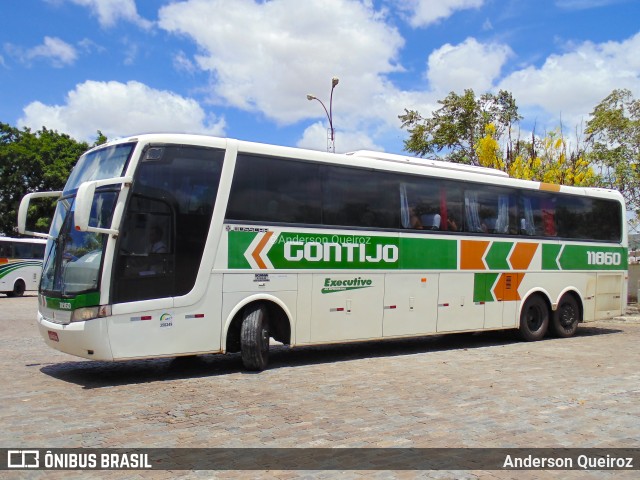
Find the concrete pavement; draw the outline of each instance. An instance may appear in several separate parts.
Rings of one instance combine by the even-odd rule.
[[[239,356],[201,356],[192,361],[163,359],[110,363],[88,361],[48,349],[40,338],[35,325],[37,302],[35,295],[16,299],[0,297],[1,410],[0,446],[7,448],[110,447],[608,447],[640,447],[640,315],[632,314],[615,320],[582,325],[574,338],[522,343],[509,333],[459,334],[438,337],[294,349],[274,349],[269,370],[256,374],[243,372]],[[637,472],[456,471],[408,472],[375,471],[315,472],[278,471],[260,472],[101,472],[28,472],[28,478],[484,478],[637,478]],[[24,472],[0,472],[3,478],[25,478]]]

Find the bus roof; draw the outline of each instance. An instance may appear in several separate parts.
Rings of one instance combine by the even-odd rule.
[[[483,181],[496,185],[508,184],[515,187],[538,190],[551,190],[565,193],[610,198],[623,202],[622,196],[618,191],[602,188],[569,186],[565,185],[550,185],[537,181],[519,179],[511,177],[505,172],[497,169],[408,156],[374,151],[362,150],[340,154],[336,154],[313,150],[249,141],[198,134],[170,133],[149,133],[113,139],[104,144],[95,147],[91,150],[103,148],[119,143],[140,141],[147,142],[176,142],[225,148],[231,142],[237,142],[240,151],[273,155],[294,155],[302,160],[332,163],[342,163],[340,157],[349,158],[351,166],[356,166],[356,158],[369,161],[368,167],[373,168],[394,169],[394,164],[406,166],[406,171],[423,167],[432,174],[446,178],[458,178],[468,181]]]
[[[420,158],[382,152],[363,150],[346,153],[346,155],[357,157],[380,160],[399,163],[406,163],[450,170],[455,170],[469,172],[479,174],[491,175],[503,177],[509,177],[507,173],[503,171],[491,168],[449,162],[438,160]]]
[[[8,241],[20,243],[26,243],[45,244],[46,240],[42,239],[30,238],[15,238],[3,236],[0,236],[0,241]]]

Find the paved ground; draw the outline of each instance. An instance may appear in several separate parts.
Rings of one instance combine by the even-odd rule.
[[[432,338],[288,350],[283,348],[272,354],[271,369],[255,375],[243,372],[239,356],[201,356],[194,362],[159,360],[107,363],[86,361],[51,350],[41,340],[35,326],[36,296],[15,299],[0,297],[0,355],[3,367],[0,376],[0,448],[110,447],[600,447],[639,447],[640,443],[640,326],[633,317],[581,326],[576,337],[569,339],[549,339],[535,343],[521,343],[508,334],[454,335]],[[504,471],[410,472],[371,471],[359,472],[103,472],[30,472],[30,478],[485,478],[637,478],[638,472],[530,472]],[[25,474],[16,475],[0,472],[6,478],[23,478]]]

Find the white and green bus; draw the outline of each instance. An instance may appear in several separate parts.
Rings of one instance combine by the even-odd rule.
[[[60,196],[50,231],[39,292],[38,326],[48,346],[86,359],[113,360],[234,352],[240,352],[245,368],[260,370],[267,366],[270,339],[291,346],[359,341],[459,332],[515,329],[527,341],[542,339],[548,333],[561,337],[573,336],[579,323],[619,315],[626,304],[627,244],[624,201],[617,191],[560,186],[513,179],[495,170],[373,152],[340,155],[203,136],[153,134],[117,140],[88,151],[79,160],[62,192],[34,193],[23,198],[19,214],[19,231],[24,232],[29,201],[41,196]]]
[[[37,239],[0,237],[0,292],[10,297],[20,297],[28,290],[37,290],[42,269],[45,245],[46,241]]]

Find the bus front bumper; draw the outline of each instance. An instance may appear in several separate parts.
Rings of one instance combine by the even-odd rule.
[[[96,360],[113,360],[108,334],[106,318],[98,318],[86,321],[61,324],[50,321],[39,312],[38,317],[38,328],[46,344],[52,348],[76,356]]]

